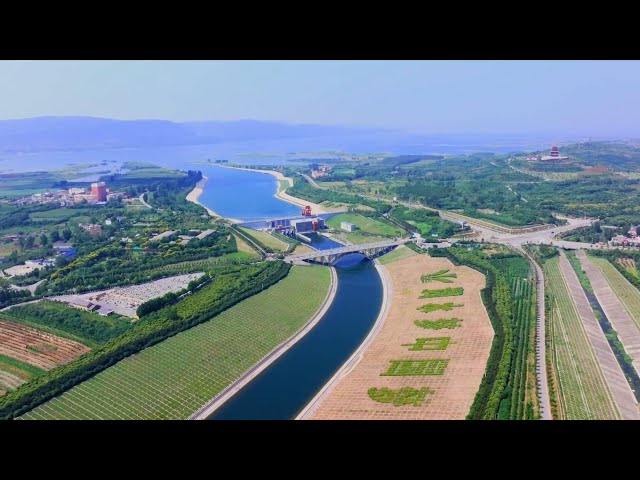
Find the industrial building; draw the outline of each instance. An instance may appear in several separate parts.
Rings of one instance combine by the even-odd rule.
[[[309,233],[318,231],[320,229],[324,228],[324,220],[318,217],[306,217],[299,219],[294,219],[290,221],[290,225],[295,229],[296,233]]]
[[[342,221],[340,225],[341,229],[349,232],[353,232],[354,231],[358,228],[357,225],[344,221]]]

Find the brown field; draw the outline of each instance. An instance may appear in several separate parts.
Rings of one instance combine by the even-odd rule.
[[[619,258],[615,260],[618,263],[622,266],[627,269],[635,269],[636,265],[635,261],[631,258]]]
[[[8,356],[43,369],[49,369],[61,364],[65,364],[89,350],[85,345],[28,327],[10,322],[0,320],[0,354]]]
[[[301,244],[296,246],[292,253],[295,254],[313,253],[315,250],[304,244]]]
[[[345,374],[320,402],[311,415],[310,419],[464,419],[470,408],[484,372],[494,332],[479,294],[485,283],[484,275],[465,266],[457,267],[444,258],[432,258],[426,255],[416,255],[385,264],[392,285],[391,304],[387,318],[380,331],[353,369]],[[415,310],[426,301],[418,298],[425,286],[420,279],[422,274],[435,272],[446,268],[458,275],[448,287],[462,286],[465,290],[462,296],[437,298],[437,303],[452,302],[464,305],[447,312],[438,311],[423,313]],[[423,360],[446,359],[448,363],[442,375],[408,376],[381,376],[389,367],[391,361],[400,359]],[[432,389],[420,406],[410,405],[395,406],[391,403],[381,403],[369,398],[368,391],[371,387],[397,389],[404,387]],[[429,330],[417,327],[413,320],[457,317],[463,320],[458,328],[452,329]],[[410,350],[409,344],[415,344],[417,338],[450,337],[448,345],[442,350]]]

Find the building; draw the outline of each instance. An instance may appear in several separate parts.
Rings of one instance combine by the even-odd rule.
[[[100,308],[100,305],[94,303],[90,301],[80,297],[75,297],[70,300],[68,304],[73,307],[81,310],[93,312]]]
[[[100,234],[102,230],[102,226],[99,224],[81,224],[80,222],[79,227],[81,228],[88,232],[91,235],[96,235]]]
[[[68,194],[71,195],[83,194],[86,193],[86,188],[69,188],[68,190]]]
[[[91,192],[92,194],[98,202],[106,202],[107,200],[108,189],[107,188],[105,182],[97,182],[91,184]]]
[[[313,217],[311,218],[294,219],[290,221],[290,225],[294,228],[297,233],[309,233],[317,231],[325,227],[324,220],[318,217]]]
[[[341,229],[349,232],[353,232],[354,231],[358,228],[357,225],[344,221],[342,221],[340,225],[340,227]]]
[[[543,156],[541,158],[542,161],[557,161],[567,159],[569,157],[560,155],[559,148],[555,145],[553,145],[550,150],[549,155]]]

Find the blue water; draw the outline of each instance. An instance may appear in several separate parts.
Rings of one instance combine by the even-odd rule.
[[[218,420],[251,419],[293,419],[326,383],[362,342],[372,327],[379,313],[382,296],[382,283],[373,263],[360,254],[350,254],[340,259],[337,264],[338,288],[333,303],[318,324],[275,362],[226,402],[208,418]]]
[[[225,217],[247,221],[279,216],[300,215],[300,207],[278,199],[274,195],[277,191],[277,179],[270,174],[213,166],[202,165],[200,169],[208,179],[204,190],[200,197],[199,201],[220,215]]]

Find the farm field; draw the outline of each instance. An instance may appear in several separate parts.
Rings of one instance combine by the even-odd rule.
[[[558,256],[545,261],[544,272],[549,288],[545,289],[549,296],[548,314],[549,313],[548,323],[552,340],[551,352],[558,379],[562,416],[566,419],[616,419],[620,417],[593,350],[575,304],[570,294],[560,269]]]
[[[24,419],[184,419],[188,417],[308,321],[320,306],[329,289],[330,273],[328,268],[321,266],[294,266],[286,277],[271,287],[243,301],[210,320],[166,340],[120,362],[54,399],[23,415]]]
[[[640,291],[623,277],[610,263],[607,259],[593,256],[589,256],[589,260],[599,268],[634,322],[637,327],[640,328]]]
[[[274,237],[266,232],[249,228],[243,227],[237,227],[249,236],[253,237],[266,246],[271,248],[276,251],[283,252],[287,250],[288,244]]]
[[[46,371],[42,369],[8,356],[0,355],[0,396],[9,391],[28,381],[35,376]]]
[[[382,264],[386,264],[405,258],[414,256],[420,254],[403,245],[400,245],[390,252],[383,255],[378,258],[378,261]]]
[[[339,231],[341,230],[340,226],[343,221],[355,224],[361,231],[375,235],[382,235],[393,236],[400,235],[404,233],[400,228],[375,219],[366,217],[356,213],[341,213],[327,220],[327,225],[332,228]]]
[[[89,350],[87,346],[77,342],[5,320],[0,320],[0,354],[42,369],[47,370],[61,364],[65,364]]]
[[[63,208],[58,208],[51,210],[31,213],[29,216],[32,220],[58,220],[82,214],[83,210],[79,209]]]
[[[391,285],[391,301],[388,314],[379,332],[360,356],[358,363],[338,380],[318,402],[316,408],[308,413],[309,419],[464,419],[469,411],[484,374],[493,336],[493,330],[479,293],[485,284],[484,274],[465,266],[454,266],[447,258],[437,258],[424,255],[413,255],[383,265]],[[455,309],[455,318],[443,319],[443,311],[424,313],[415,310],[425,302],[419,298],[426,286],[421,280],[422,274],[446,270],[456,274],[450,287],[463,287],[464,295],[453,297],[463,305]],[[415,322],[432,321],[435,328],[421,328]],[[419,391],[429,394],[416,396]]]
[[[338,238],[351,244],[362,244],[378,242],[388,240],[388,238],[375,235],[364,235],[352,232],[344,232],[333,234]]]

